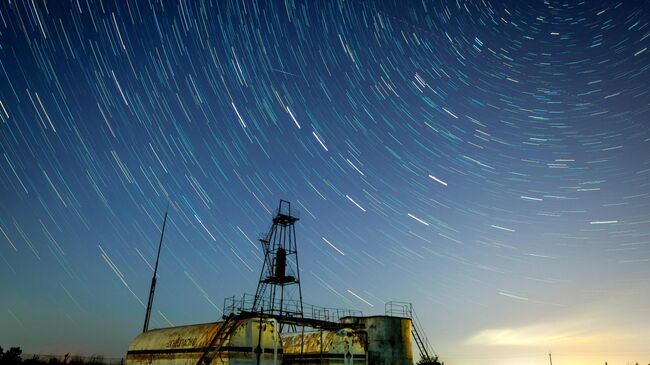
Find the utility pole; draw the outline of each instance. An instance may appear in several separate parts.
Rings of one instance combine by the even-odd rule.
[[[550,352],[549,353],[549,357],[550,365],[553,365],[552,360],[552,356]]]
[[[158,249],[156,261],[153,275],[151,285],[148,302],[143,329],[143,332],[147,332],[148,330],[153,301],[155,289],[157,278],[157,271],[164,233],[168,214],[169,202],[168,202],[166,211],[165,212],[163,224],[161,232],[160,240]]]

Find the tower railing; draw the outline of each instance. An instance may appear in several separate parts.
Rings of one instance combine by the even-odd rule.
[[[288,216],[300,219],[301,217],[301,211],[295,208],[291,208],[290,205],[284,204],[280,204],[282,205],[277,208],[273,211],[273,212],[275,216],[281,215]]]

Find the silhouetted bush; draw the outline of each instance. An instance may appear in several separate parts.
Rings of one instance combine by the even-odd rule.
[[[432,359],[422,359],[417,362],[416,365],[444,365],[444,362],[440,362],[437,356]]]
[[[11,347],[8,351],[4,352],[0,361],[3,365],[17,365],[21,363],[22,361],[21,357],[22,351],[19,347]]]

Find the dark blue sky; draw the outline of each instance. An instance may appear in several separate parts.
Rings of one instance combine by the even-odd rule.
[[[97,353],[120,357],[141,327],[164,208],[170,201],[170,219],[163,249],[152,327],[212,321],[220,318],[224,297],[255,291],[263,254],[255,239],[268,229],[279,199],[289,199],[302,215],[297,227],[305,302],[381,313],[386,300],[413,301],[436,349],[448,363],[541,363],[550,349],[575,363],[606,360],[647,362],[650,241],[650,94],[650,10],[644,1],[498,1],[118,1],[25,1],[0,3],[0,346],[19,345],[28,353]]]

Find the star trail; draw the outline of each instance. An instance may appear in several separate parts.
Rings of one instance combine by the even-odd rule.
[[[255,290],[263,255],[257,240],[268,228],[279,199],[291,200],[301,217],[296,227],[305,302],[381,314],[386,300],[412,301],[436,350],[448,364],[546,363],[548,352],[571,363],[649,362],[650,234],[650,8],[645,1],[384,1],[362,0],[302,1],[156,0],[92,1],[5,0],[0,3],[0,314],[0,346],[21,346],[26,353],[82,353],[121,357],[141,327],[165,206],[170,204],[151,328],[220,320],[224,298]]]

